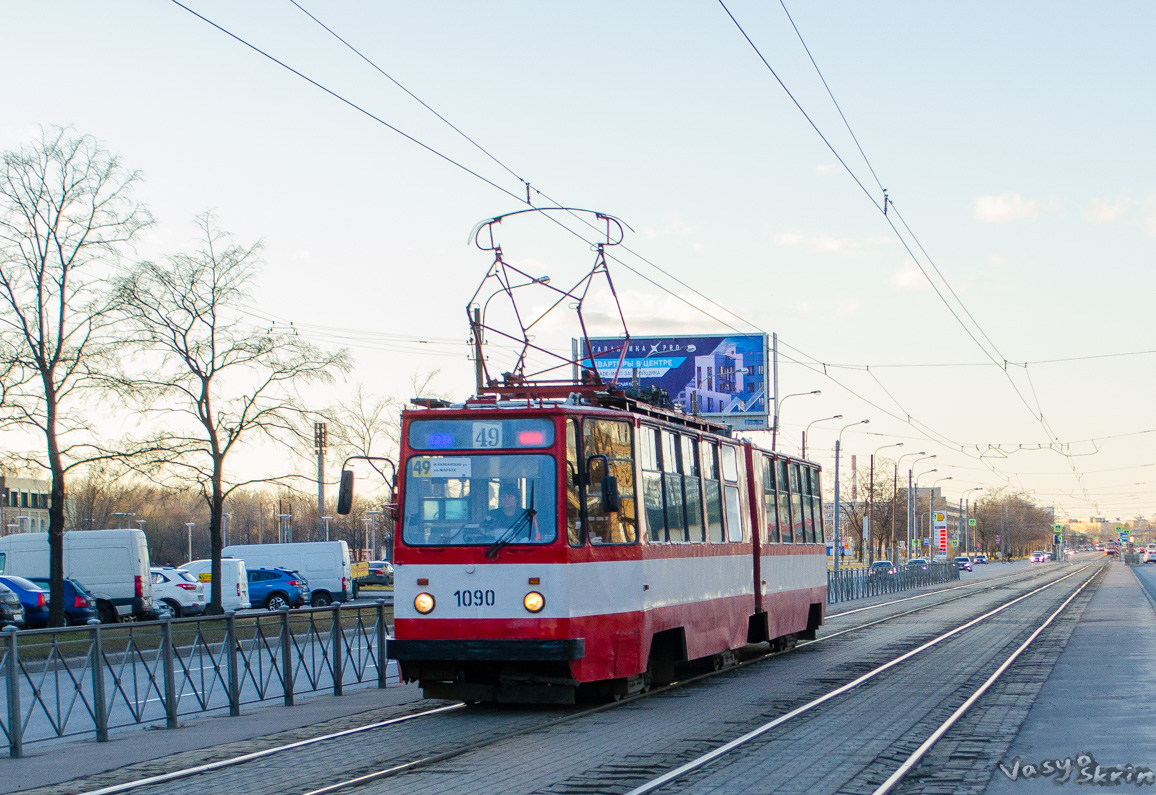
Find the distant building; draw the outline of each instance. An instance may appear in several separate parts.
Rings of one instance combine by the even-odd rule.
[[[0,534],[5,535],[21,532],[48,532],[50,495],[51,488],[49,480],[11,477],[0,473]]]

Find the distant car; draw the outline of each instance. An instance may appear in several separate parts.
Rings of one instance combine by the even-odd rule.
[[[1107,555],[1113,556],[1118,554],[1117,548],[1113,545],[1107,545],[1104,550]]]
[[[368,572],[367,576],[358,580],[357,583],[360,586],[371,585],[392,586],[394,583],[394,569],[392,563],[385,561],[370,561],[368,564]]]
[[[153,599],[153,611],[159,621],[164,621],[165,618],[177,618],[176,611],[172,609],[172,605],[162,599]]]
[[[1146,548],[1143,554],[1143,563],[1156,562],[1156,544],[1149,544]]]
[[[22,629],[25,625],[25,612],[19,596],[12,589],[0,584],[0,627],[12,625]]]
[[[949,560],[946,554],[935,554],[932,559],[932,563],[945,563]]]
[[[24,577],[9,575],[0,575],[0,582],[16,593],[24,608],[26,628],[32,629],[47,627],[49,615],[49,592]]]
[[[1050,561],[1054,561],[1055,560],[1055,556],[1054,552],[1050,551],[1046,551],[1048,552],[1045,552],[1046,558],[1046,560]]]
[[[176,618],[199,615],[204,611],[207,603],[205,596],[205,584],[190,572],[184,569],[171,566],[151,567],[150,571],[154,600],[161,601],[168,605]]]
[[[893,563],[888,560],[877,560],[872,563],[868,571],[868,576],[890,576],[895,574],[897,570]]]
[[[1034,563],[1045,562],[1046,556],[1044,552],[1040,551],[1033,551],[1029,556],[1029,562]]]
[[[971,559],[966,556],[957,556],[954,561],[955,565],[961,570],[971,572],[973,569]]]
[[[255,568],[247,569],[249,597],[253,606],[262,606],[269,610],[279,610],[290,607],[296,608],[308,603],[310,598],[310,589],[308,583],[298,572],[278,567],[271,568]]]
[[[923,558],[913,558],[907,561],[906,566],[909,569],[919,569],[925,571],[929,569],[929,563],[927,559]]]
[[[63,581],[63,589],[65,620],[66,625],[84,625],[90,620],[99,618],[97,610],[95,597],[81,584],[75,580],[66,577]],[[34,577],[26,578],[46,591],[50,591],[50,578]]]
[[[973,559],[973,564],[988,564],[989,560],[986,554],[981,553],[974,556]]]

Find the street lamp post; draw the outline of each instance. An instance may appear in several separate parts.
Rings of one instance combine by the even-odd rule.
[[[191,561],[193,560],[192,551],[192,531],[195,525],[195,522],[186,522],[186,526],[188,529],[188,560]]]
[[[964,492],[965,515],[964,538],[968,546],[968,550],[971,550],[975,543],[975,534],[970,531],[970,503],[967,496],[972,491],[984,490],[984,487],[973,487]]]
[[[772,452],[776,452],[776,447],[779,424],[779,419],[781,415],[781,406],[788,399],[795,396],[812,395],[820,395],[822,390],[813,390],[813,391],[801,393],[793,393],[785,396],[781,399],[776,399],[775,404],[775,412],[772,424]]]
[[[908,497],[908,515],[907,530],[909,557],[912,549],[911,544],[914,537],[915,508],[913,486],[913,468],[919,461],[937,457],[934,454],[929,456],[925,455],[914,460],[909,468]]]
[[[383,511],[377,510],[367,510],[366,513],[371,519],[371,534],[370,558],[376,560],[376,516],[381,515]]]
[[[874,459],[880,450],[895,447],[903,446],[904,442],[900,442],[881,446],[872,453],[870,457],[870,470],[868,502],[868,517],[864,543],[868,548],[868,556],[867,561],[869,566],[873,561],[873,546],[868,542],[873,531],[874,518],[873,515],[874,494],[873,490],[874,478]]]
[[[814,420],[808,424],[802,434],[801,457],[806,458],[806,445],[807,435],[811,426],[817,423],[837,419],[843,419],[843,414],[838,414],[830,417]]]
[[[896,544],[897,497],[898,469],[899,464],[904,457],[913,456],[921,456],[925,455],[925,451],[919,451],[899,456],[894,463],[893,480],[892,521],[892,544]],[[898,556],[893,549],[893,560],[898,562]],[[913,556],[909,548],[907,552],[909,560]]]
[[[844,426],[837,435],[835,447],[835,467],[834,508],[835,512],[834,519],[833,554],[834,561],[833,566],[834,571],[838,573],[841,553],[840,524],[841,507],[840,502],[840,487],[839,474],[841,451],[841,434],[848,428],[856,425],[869,423],[869,418]]]
[[[922,541],[921,529],[916,529],[915,520],[918,509],[918,479],[924,475],[926,475],[939,471],[936,467],[916,475],[909,469],[909,477],[912,477],[912,481],[913,489],[912,493],[914,502],[912,508],[912,529],[916,531],[916,536]],[[937,456],[929,456],[926,458],[933,458]]]

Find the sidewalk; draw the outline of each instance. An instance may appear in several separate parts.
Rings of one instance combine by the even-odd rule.
[[[370,687],[347,690],[343,696],[319,695],[310,697],[299,694],[294,707],[286,707],[277,703],[242,706],[241,716],[189,717],[176,730],[138,727],[112,733],[108,743],[80,739],[26,745],[23,759],[0,758],[0,793],[13,793],[93,775],[130,765],[157,760],[156,770],[139,770],[139,778],[161,772],[174,764],[173,755],[186,754],[189,765],[255,751],[284,742],[316,736],[388,716],[391,707],[421,700],[418,686],[394,684],[385,689]],[[374,712],[383,713],[380,718],[365,715]],[[81,789],[96,789],[102,783]],[[274,740],[270,735],[285,735]]]
[[[1094,776],[1096,764],[1104,776],[1117,769],[1127,776],[1128,766],[1156,770],[1156,712],[1149,689],[1156,651],[1156,603],[1140,583],[1132,567],[1113,562],[1106,573],[1001,763],[1013,773],[1015,760],[1042,768],[1045,760],[1059,760],[1061,772],[1026,780],[1021,774],[1014,780],[997,768],[986,791],[998,795],[1028,795],[1034,792],[1055,792],[1065,761],[1071,759],[1071,777],[1062,785],[1065,789],[1079,787],[1081,766]],[[1120,778],[1117,785],[1132,789],[1140,784]],[[1111,785],[1102,779],[1096,780],[1100,786]]]

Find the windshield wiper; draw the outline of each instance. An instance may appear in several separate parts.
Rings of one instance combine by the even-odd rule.
[[[501,549],[512,541],[524,527],[529,531],[532,527],[536,514],[534,498],[534,483],[531,483],[529,504],[505,532],[487,549],[485,556],[490,559],[496,559]]]

